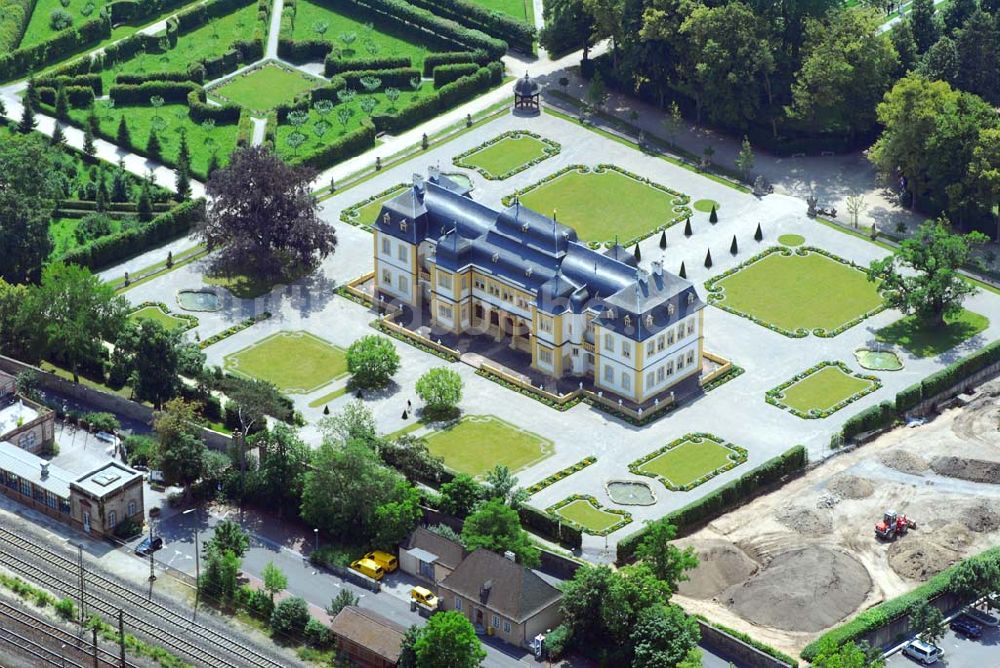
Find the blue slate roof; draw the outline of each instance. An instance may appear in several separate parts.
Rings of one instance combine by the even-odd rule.
[[[435,243],[435,264],[453,273],[472,266],[536,295],[536,308],[547,313],[580,312],[589,309],[599,312],[598,324],[640,341],[704,306],[690,282],[668,273],[649,274],[637,268],[633,255],[617,245],[603,254],[578,241],[576,231],[517,202],[499,212],[471,199],[466,188],[434,172],[426,180],[416,176],[413,188],[385,203],[375,224],[379,231],[416,245],[427,239]],[[624,316],[630,316],[630,326],[624,324]]]

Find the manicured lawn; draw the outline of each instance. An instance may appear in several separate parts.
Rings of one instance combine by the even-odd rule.
[[[556,210],[558,221],[575,229],[582,240],[607,241],[617,237],[623,241],[645,234],[673,218],[673,195],[650,186],[614,170],[606,170],[600,173],[571,171],[519,195],[522,204],[550,217]]]
[[[225,356],[225,368],[236,373],[268,381],[285,392],[303,394],[311,392],[347,373],[346,351],[306,332],[280,332],[264,339],[238,352]]]
[[[695,201],[692,205],[694,210],[705,213],[710,213],[714,205],[717,211],[721,208],[721,205],[716,201],[709,199],[701,199]]]
[[[948,320],[944,327],[924,323],[916,316],[907,316],[877,331],[876,339],[883,342],[899,345],[918,357],[927,357],[939,355],[945,352],[985,330],[989,325],[989,319],[982,315],[963,309],[958,315]]]
[[[350,215],[351,219],[356,221],[363,225],[369,225],[374,224],[377,216],[385,202],[397,196],[410,187],[402,184],[385,195],[376,199],[362,207],[358,208]]]
[[[19,46],[24,47],[31,46],[49,39],[57,32],[50,27],[50,18],[52,13],[57,10],[64,10],[72,16],[72,27],[77,27],[89,20],[97,18],[102,10],[109,2],[105,0],[69,0],[68,6],[64,7],[59,0],[38,0],[24,33]],[[89,10],[89,16],[84,14],[85,9]]]
[[[499,13],[506,14],[534,26],[534,14],[533,3],[529,0],[472,0],[477,4]]]
[[[596,507],[589,500],[579,499],[553,511],[571,522],[573,522],[594,533],[603,532],[622,521],[622,515],[611,513]]]
[[[878,308],[883,303],[874,284],[869,282],[865,273],[847,264],[815,252],[803,255],[774,252],[718,281],[716,285],[723,288],[722,299],[716,303],[792,333],[801,328],[809,331],[819,328],[833,330]]]
[[[328,403],[346,394],[349,388],[345,386],[339,389],[322,396],[315,400],[309,403],[309,407],[318,407]]]
[[[432,49],[418,41],[414,33],[397,28],[379,27],[369,29],[367,20],[355,17],[346,11],[335,11],[327,6],[305,0],[298,0],[294,24],[293,39],[297,41],[317,40],[330,42],[343,58],[360,58],[394,56],[409,56],[414,67],[420,68],[425,57]],[[349,44],[345,44],[341,37],[354,34],[355,40]],[[325,26],[325,32],[320,33],[315,29]],[[433,50],[454,50],[442,48]]]
[[[210,97],[221,97],[254,112],[266,112],[282,103],[291,101],[295,96],[317,87],[324,82],[297,71],[293,71],[269,62],[268,64],[230,80],[223,85],[210,91]]]
[[[537,138],[526,135],[522,135],[515,137],[506,137],[456,162],[459,166],[477,168],[493,177],[498,178],[530,162],[546,155],[546,144]]]
[[[802,245],[805,241],[805,237],[797,234],[785,234],[778,237],[778,242],[783,245],[791,247],[796,247]]]
[[[116,136],[119,119],[124,116],[128,125],[132,142],[136,147],[144,149],[155,122],[166,122],[165,128],[157,133],[162,147],[162,153],[168,161],[176,161],[179,150],[181,132],[186,133],[193,169],[198,174],[205,174],[213,152],[218,154],[220,165],[224,166],[236,145],[237,124],[224,125],[219,124],[209,127],[196,123],[190,118],[188,106],[180,104],[164,105],[158,109],[151,106],[121,106],[110,108],[98,102],[97,114],[102,131],[112,137]],[[75,124],[82,126],[88,121],[89,109],[73,109],[70,114]]]
[[[128,314],[130,319],[134,321],[145,320],[151,320],[159,323],[166,329],[170,330],[175,329],[186,329],[189,325],[189,321],[174,316],[165,312],[158,306],[148,306]]]
[[[639,471],[647,472],[666,479],[678,487],[689,484],[729,463],[729,455],[734,452],[720,443],[704,437],[699,444],[689,440],[682,443],[640,466]]]
[[[524,431],[493,416],[466,416],[452,427],[431,433],[424,437],[431,454],[442,457],[446,466],[455,471],[477,476],[484,474],[499,464],[505,465],[512,471],[517,471],[537,462],[552,454],[553,445],[550,441],[530,432]]]
[[[808,413],[812,410],[829,410],[842,401],[869,388],[876,383],[872,380],[859,378],[845,372],[837,366],[826,366],[811,374],[784,390],[783,396],[779,399],[780,403],[804,413]]]

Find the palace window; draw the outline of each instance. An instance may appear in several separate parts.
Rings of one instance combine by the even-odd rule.
[[[688,305],[693,304],[695,297],[694,293],[693,292],[689,293],[688,294],[687,299]]]
[[[665,336],[661,334],[657,339],[657,352],[663,351],[665,347]]]
[[[672,360],[667,363],[666,368],[666,375],[669,376],[673,375],[674,371],[674,363]]]
[[[457,611],[461,611],[462,609],[462,600],[458,597],[456,595],[455,600],[455,610]]]
[[[392,286],[392,277],[391,272],[387,269],[382,269],[381,279],[382,285]]]
[[[477,277],[474,281],[474,287],[477,289],[481,290],[485,290],[486,289],[486,285],[484,281],[478,278]]]
[[[407,262],[409,253],[408,248],[406,244],[400,243],[397,250],[397,256],[399,260],[405,263]]]
[[[645,319],[645,323],[648,328],[652,328],[654,322],[652,314],[647,314]]]
[[[497,629],[500,625],[500,618],[495,612],[492,616],[492,626]]]
[[[673,315],[675,308],[673,304],[674,303],[668,303],[667,308],[668,315]]]
[[[440,272],[437,274],[438,280],[438,284],[441,288],[451,291],[453,283],[451,274]]]
[[[606,364],[604,368],[604,381],[607,383],[614,383],[614,371],[611,365]]]
[[[604,349],[607,351],[614,352],[615,348],[613,335],[607,332],[604,337]]]
[[[646,373],[646,387],[651,388],[655,384],[654,379],[655,377],[653,372]]]
[[[627,327],[631,327],[631,318],[627,313],[624,317],[624,326]]]
[[[685,364],[684,362],[684,358],[683,354],[679,356],[678,357],[676,363],[676,369],[679,371],[684,368]]]
[[[668,331],[666,336],[667,340],[667,345],[673,345],[675,341],[675,334],[673,329],[672,329]]]
[[[655,354],[656,350],[656,343],[654,339],[650,339],[647,343],[646,349],[646,353],[647,357],[651,357]]]
[[[539,361],[543,364],[547,366],[551,366],[553,359],[551,350],[543,348],[539,348]]]
[[[622,372],[622,377],[621,384],[623,389],[627,391],[631,391],[631,387],[632,379],[630,372]]]
[[[130,501],[127,505],[127,516],[131,517],[136,514],[137,507],[136,506],[136,502]]]
[[[438,304],[438,311],[439,317],[444,319],[451,320],[453,316],[453,310],[451,306],[446,304]]]
[[[398,275],[398,290],[404,294],[408,294],[409,290],[408,277],[404,275]]]
[[[679,341],[683,339],[685,335],[684,330],[684,324],[682,323],[677,326],[677,340]]]
[[[687,334],[690,335],[694,333],[695,327],[695,323],[694,318],[692,318],[688,320],[687,327]]]
[[[695,352],[692,350],[687,353],[687,364],[690,365],[694,363],[695,359]]]
[[[503,623],[503,630],[505,634],[509,634],[511,631],[511,626],[510,622],[505,620]]]
[[[388,237],[383,236],[382,241],[382,254],[387,256],[391,255],[391,243]]]
[[[58,509],[58,497],[50,492],[46,493],[46,504],[49,508],[54,509]]]
[[[631,342],[627,341],[622,341],[622,355],[624,359],[632,359],[632,346]]]
[[[401,231],[406,231],[407,227],[407,223],[405,219],[401,219],[399,223],[399,227]]]
[[[551,334],[553,331],[553,320],[550,316],[540,315],[538,321],[540,331],[546,333]]]
[[[657,370],[657,382],[661,383],[665,380],[666,374],[666,365],[661,365]]]

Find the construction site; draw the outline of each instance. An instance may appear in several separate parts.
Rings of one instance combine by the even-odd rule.
[[[793,655],[827,629],[873,605],[905,593],[952,564],[1000,542],[1000,380],[982,386],[976,397],[964,406],[947,409],[920,426],[901,426],[849,452],[839,453],[783,487],[725,515],[679,542],[696,549],[701,563],[680,586],[676,600],[690,612],[696,612],[755,637]]]

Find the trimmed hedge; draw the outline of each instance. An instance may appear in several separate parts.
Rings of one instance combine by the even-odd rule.
[[[361,91],[365,90],[359,81],[364,77],[374,77],[381,80],[381,85],[377,90],[383,90],[387,87],[408,88],[412,79],[420,79],[420,71],[411,67],[403,67],[394,69],[374,70],[360,70],[341,73],[338,78],[343,79],[347,87]]]
[[[194,81],[197,83],[203,83],[204,79],[204,72],[203,67],[200,71],[201,76],[200,79],[195,78],[199,75],[198,68],[190,68],[186,71],[171,71],[148,73],[120,73],[115,76],[115,83],[126,85],[140,85],[152,81],[164,81],[183,82]],[[101,77],[97,77],[99,82]]]
[[[506,41],[511,48],[528,54],[532,53],[536,34],[534,27],[525,22],[485,7],[470,0],[409,0],[411,4],[430,11],[436,16],[454,21],[470,29],[478,30]]]
[[[875,375],[855,373],[844,363],[840,361],[823,361],[798,374],[765,393],[766,403],[785,410],[802,419],[823,419],[882,387],[882,381]],[[828,367],[836,367],[844,374],[856,379],[869,381],[869,386],[842,399],[829,408],[814,408],[804,411],[784,403],[785,394],[788,389],[805,380],[814,374]]]
[[[897,416],[894,402],[884,401],[862,411],[844,422],[841,432],[844,439],[848,439],[862,433],[879,430],[892,425],[895,421]]]
[[[103,80],[99,74],[83,73],[78,74],[53,76],[37,78],[35,82],[38,88],[48,88],[57,89],[60,85],[68,87],[73,86],[91,88],[96,96],[103,96]]]
[[[526,505],[521,505],[518,511],[522,525],[547,539],[558,543],[572,550],[580,549],[582,545],[582,533],[581,529],[547,513]]]
[[[376,137],[375,127],[366,120],[360,127],[333,141],[310,154],[303,154],[291,160],[289,164],[306,166],[320,170],[359,154],[374,145]]]
[[[951,578],[961,565],[966,562],[994,563],[1000,561],[1000,546],[995,546],[954,565],[936,575],[922,585],[912,591],[881,603],[862,612],[846,623],[829,631],[805,647],[799,656],[808,661],[813,660],[824,643],[831,642],[838,646],[861,638],[867,634],[907,615],[912,605],[930,601],[950,591]]]
[[[110,18],[101,13],[98,17],[57,33],[47,41],[0,55],[0,81],[6,81],[25,75],[30,71],[37,70],[63,59],[110,36],[111,32]]]
[[[478,30],[467,28],[452,20],[439,17],[432,12],[403,0],[356,0],[357,6],[366,8],[379,14],[405,22],[438,36],[474,49],[481,49],[490,55],[492,59],[499,59],[507,50],[507,42],[494,38]]]
[[[751,500],[760,489],[804,468],[808,460],[805,448],[799,445],[794,447],[690,504],[668,514],[665,519],[677,528],[678,537],[682,537],[698,527]],[[636,549],[647,531],[644,528],[627,536],[618,542],[617,551],[617,564],[623,564],[632,560]]]
[[[907,411],[918,405],[922,400],[923,396],[921,383],[917,383],[900,391],[896,396],[895,401],[895,408],[897,413],[901,416]]]
[[[186,103],[189,108],[189,114],[193,121],[201,123],[207,119],[211,119],[223,124],[233,124],[239,122],[242,109],[238,105],[227,103],[217,106],[207,104],[207,96],[204,88],[199,86],[190,91],[186,98]]]
[[[149,105],[151,97],[157,96],[162,97],[167,104],[187,104],[189,96],[201,88],[195,84],[187,81],[153,81],[137,84],[113,84],[109,91],[109,96],[116,106],[132,106]]]
[[[72,85],[64,87],[70,106],[77,108],[88,108],[92,106],[95,100],[95,94],[93,89],[89,87]],[[36,89],[38,93],[40,101],[44,104],[55,105],[57,94],[57,89],[53,88],[44,88],[40,87]]]
[[[448,64],[467,63],[474,63],[484,67],[494,60],[485,51],[479,50],[473,51],[443,52],[429,54],[424,60],[423,67],[424,77],[432,77],[434,68],[440,65]]]
[[[165,241],[188,233],[194,225],[204,219],[205,211],[205,199],[198,199],[185,202],[165,213],[156,216],[147,224],[115,234],[105,236],[73,249],[64,254],[61,259],[63,262],[76,264],[96,270],[131,257]]]
[[[0,52],[9,52],[14,50],[21,40],[29,22],[37,0],[9,0],[3,4],[3,16],[0,25]]]
[[[476,63],[455,63],[442,65],[435,67],[433,71],[433,84],[435,88],[439,88],[460,78],[466,76],[473,74],[480,68]]]
[[[994,341],[975,353],[965,357],[924,379],[921,384],[923,398],[930,398],[942,392],[959,383],[964,379],[993,364],[1000,361],[1000,341]]]
[[[380,70],[387,70],[412,67],[411,58],[404,56],[381,56],[366,58],[340,59],[329,54],[324,61],[324,76],[329,77],[345,72]]]

